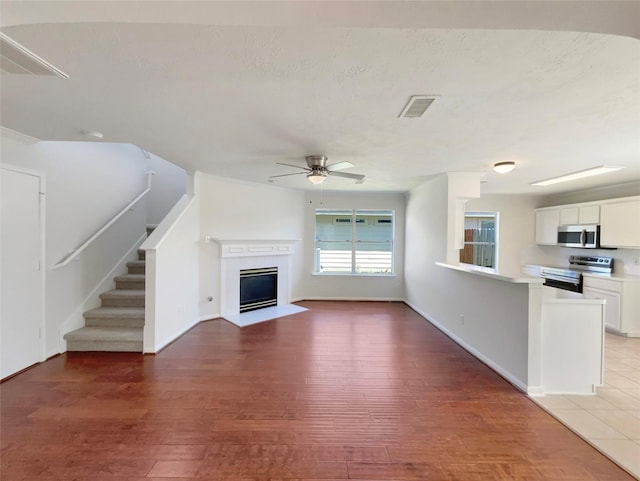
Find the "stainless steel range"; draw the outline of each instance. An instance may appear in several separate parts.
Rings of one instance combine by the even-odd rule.
[[[544,279],[544,285],[580,293],[582,293],[583,288],[582,275],[583,272],[591,272],[608,274],[612,273],[614,259],[610,257],[590,256],[582,256],[572,255],[569,259],[569,267],[541,267],[541,275]]]

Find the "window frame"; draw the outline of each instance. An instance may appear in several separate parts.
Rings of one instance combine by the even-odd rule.
[[[472,246],[479,245],[483,245],[494,246],[494,266],[492,267],[479,266],[478,264],[468,263],[460,261],[461,264],[478,267],[481,267],[485,269],[490,269],[497,272],[499,269],[499,212],[483,211],[471,211],[467,212],[464,212],[464,220],[465,224],[462,229],[466,228],[466,218],[494,218],[494,242],[470,242],[464,241],[463,246],[472,245]],[[459,251],[462,253],[463,248]]]
[[[313,268],[312,275],[325,276],[341,276],[370,277],[395,277],[395,234],[396,214],[394,209],[367,209],[351,208],[347,209],[341,208],[320,208],[314,210],[314,241],[313,245],[314,253]],[[357,245],[367,243],[375,244],[388,243],[391,248],[391,265],[390,272],[383,272],[377,273],[356,271]],[[351,270],[348,272],[330,271],[326,272],[319,270],[318,257],[316,256],[318,242],[351,243]],[[358,219],[358,215],[375,215],[372,213],[377,213],[391,216],[391,239],[387,241],[362,241],[357,239],[357,225],[362,222]],[[332,212],[337,216],[343,217],[348,215],[350,219],[349,222],[351,226],[351,240],[345,240],[330,241],[318,239],[318,214],[330,215]]]

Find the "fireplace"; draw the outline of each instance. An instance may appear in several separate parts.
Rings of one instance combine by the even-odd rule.
[[[221,317],[241,327],[307,310],[302,307],[290,304],[290,288],[293,247],[297,240],[234,240],[216,239],[206,236],[206,242],[216,241],[220,248],[220,301]],[[261,305],[245,308],[245,301],[253,297],[251,303],[258,303]],[[241,273],[251,273],[238,280]],[[255,280],[259,283],[257,289],[253,284]],[[245,293],[245,282],[250,293]],[[271,304],[261,304],[268,301]]]
[[[278,267],[268,267],[264,268],[244,269],[240,270],[240,301],[239,312],[241,313],[278,305]]]

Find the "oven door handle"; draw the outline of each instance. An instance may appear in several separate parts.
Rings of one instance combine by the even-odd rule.
[[[542,276],[544,280],[554,280],[552,281],[562,282],[567,284],[576,285],[576,286],[580,284],[581,280],[580,278],[576,279],[577,278],[569,278],[562,276],[547,273]]]

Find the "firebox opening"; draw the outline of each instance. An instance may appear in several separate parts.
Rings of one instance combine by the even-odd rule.
[[[270,268],[248,269],[240,270],[240,313],[260,309],[277,305],[277,285],[278,267],[268,267]]]

